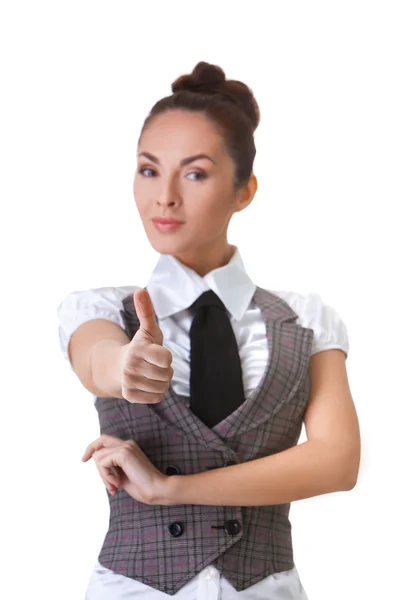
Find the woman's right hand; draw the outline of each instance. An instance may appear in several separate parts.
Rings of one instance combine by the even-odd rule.
[[[158,403],[169,388],[169,382],[173,376],[172,361],[172,352],[163,346],[163,335],[156,321],[154,308],[147,290],[139,289],[134,292],[133,299],[140,326],[130,343],[122,347],[121,362],[121,384],[123,398],[132,403]]]

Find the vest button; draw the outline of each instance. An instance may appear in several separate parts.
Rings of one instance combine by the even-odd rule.
[[[182,524],[178,522],[174,522],[168,526],[169,532],[171,536],[176,537],[180,536],[183,532],[183,528]]]
[[[234,535],[240,532],[241,530],[241,526],[238,520],[234,519],[233,520],[229,520],[224,523],[224,529],[226,533],[230,535]]]
[[[179,467],[175,465],[168,465],[165,471],[165,474],[168,475],[177,475],[181,474],[181,471]]]
[[[233,460],[229,460],[225,462],[223,466],[225,467],[237,464],[237,462]]]

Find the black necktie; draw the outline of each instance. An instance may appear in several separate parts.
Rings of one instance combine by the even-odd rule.
[[[244,402],[244,394],[241,364],[236,339],[225,306],[213,290],[206,291],[192,304],[195,314],[190,331],[191,352],[190,357],[190,408],[208,427],[212,427],[234,411],[238,406]]]

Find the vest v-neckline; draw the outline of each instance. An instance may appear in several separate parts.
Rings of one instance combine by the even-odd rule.
[[[241,413],[246,413],[249,406],[256,401],[258,395],[265,384],[270,370],[269,366],[272,361],[272,353],[276,346],[271,344],[271,336],[269,335],[267,322],[263,314],[263,318],[265,327],[268,346],[268,360],[265,366],[263,373],[259,382],[255,389],[250,394],[237,408],[218,423],[210,428],[206,425],[192,412],[187,404],[190,403],[190,396],[181,396],[177,394],[171,386],[169,392],[168,392],[177,403],[182,404],[182,399],[185,407],[190,414],[205,427],[219,435],[227,428],[227,424],[231,421],[235,421],[240,418]],[[262,310],[261,306],[257,305],[257,289],[252,298],[256,305]]]
[[[278,296],[257,286],[252,299],[261,311],[265,324],[268,347],[268,360],[259,383],[247,399],[233,412],[211,428],[206,425],[192,412],[187,404],[191,398],[179,396],[171,386],[160,403],[147,405],[160,419],[166,421],[179,432],[190,437],[194,436],[202,444],[214,450],[227,452],[226,439],[244,433],[270,418],[287,398],[288,393],[293,394],[303,380],[305,362],[299,358],[289,364],[287,357],[292,350],[294,356],[305,351],[310,353],[313,331],[294,323],[298,316],[285,301]],[[284,367],[288,374],[288,383],[276,378],[279,361],[284,361]],[[304,345],[308,340],[308,347]]]

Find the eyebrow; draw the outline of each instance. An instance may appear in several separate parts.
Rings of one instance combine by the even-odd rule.
[[[196,155],[190,156],[180,161],[180,166],[184,166],[187,165],[192,162],[199,159],[207,159],[216,164],[216,163],[211,157],[206,154],[202,153]],[[156,164],[160,165],[160,162],[158,158],[150,153],[146,152],[141,152],[138,156],[143,156],[147,158]]]

